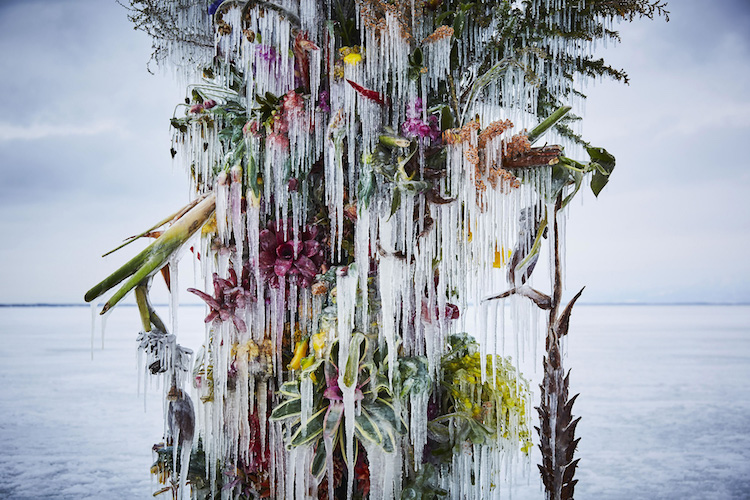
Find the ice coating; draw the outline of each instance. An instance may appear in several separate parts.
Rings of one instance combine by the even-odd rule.
[[[177,259],[172,259],[171,333],[143,332],[139,340],[147,368],[164,363],[163,388],[190,392],[195,408],[194,455],[200,440],[206,482],[200,488],[182,467],[175,489],[184,496],[187,482],[219,499],[251,494],[291,499],[336,497],[390,499],[428,484],[445,490],[449,498],[497,498],[511,467],[528,468],[531,390],[518,368],[523,360],[539,358],[540,340],[554,331],[541,314],[552,307],[545,291],[562,283],[558,260],[564,261],[564,209],[559,202],[572,188],[558,189],[555,167],[562,159],[561,149],[532,148],[529,131],[550,113],[547,107],[571,96],[570,61],[591,56],[595,44],[550,33],[611,26],[612,16],[584,17],[585,1],[541,0],[503,3],[504,16],[494,16],[489,1],[457,6],[445,16],[438,13],[455,2],[404,0],[312,1],[215,1],[207,5],[173,0],[160,2],[183,38],[155,40],[159,63],[177,68],[189,84],[187,98],[173,117],[173,155],[189,174],[194,197],[211,192],[217,197],[214,217],[203,225],[193,253],[201,283],[193,292],[206,302],[206,340],[192,367],[186,367],[191,353],[177,344]],[[531,274],[545,251],[549,257],[549,279]],[[539,33],[513,27],[538,17]],[[550,386],[563,384],[558,368]],[[554,442],[556,421],[550,417]]]

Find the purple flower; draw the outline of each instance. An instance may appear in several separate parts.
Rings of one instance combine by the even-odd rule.
[[[296,285],[309,288],[325,262],[325,249],[319,240],[322,234],[317,225],[308,226],[302,234],[300,240],[291,240],[292,234],[291,227],[285,236],[281,222],[271,223],[260,234],[260,244],[259,267],[264,278],[275,288],[279,287],[279,278],[283,277]]]
[[[322,111],[326,112],[330,112],[329,95],[328,91],[321,91],[319,94],[318,106]]]
[[[256,48],[257,54],[260,59],[268,63],[278,63],[279,59],[278,55],[274,47],[269,45],[257,45]]]
[[[202,105],[204,109],[210,109],[216,106],[216,101],[212,99],[207,99],[209,100],[205,100]]]
[[[404,135],[408,138],[420,137],[422,139],[429,137],[434,144],[441,139],[441,131],[439,125],[437,115],[429,115],[427,124],[421,119],[423,106],[421,98],[417,98],[412,104],[408,106],[406,111],[407,119],[402,125],[401,130]]]

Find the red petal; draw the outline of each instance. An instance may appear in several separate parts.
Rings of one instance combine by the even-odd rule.
[[[305,256],[300,256],[294,264],[303,276],[307,278],[311,278],[315,276],[319,270],[312,260]]]
[[[346,81],[361,95],[364,97],[374,101],[379,104],[383,105],[385,102],[381,94],[373,90],[367,89],[356,83],[348,79]]]
[[[277,276],[282,277],[286,275],[289,271],[293,265],[293,261],[289,260],[277,259],[274,265],[274,271]]]
[[[260,232],[259,239],[259,245],[261,251],[267,251],[275,249],[276,245],[276,237],[275,233],[267,229]]]

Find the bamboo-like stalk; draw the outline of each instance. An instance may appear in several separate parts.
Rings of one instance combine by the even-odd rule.
[[[563,118],[572,108],[569,106],[562,106],[554,112],[547,118],[544,120],[527,135],[528,139],[531,144],[535,143],[543,134]]]
[[[152,329],[152,325],[158,330],[164,333],[168,333],[166,327],[161,319],[157,314],[152,305],[149,298],[148,293],[150,286],[150,282],[151,278],[147,278],[144,282],[142,282],[135,287],[135,297],[138,308],[141,321],[145,332],[150,332]]]
[[[120,268],[87,292],[84,298],[89,303],[121,282],[127,279],[120,289],[108,300],[101,312],[103,314],[114,306],[129,292],[164,266],[168,260],[209,218],[215,210],[215,195],[212,193],[180,218],[149,246]]]
[[[102,257],[105,257],[119,250],[140,238],[145,236],[163,225],[176,220],[186,213],[205,198],[208,195],[204,195],[198,198],[197,198],[176,212],[163,219],[154,225],[137,235],[132,236],[128,238],[119,246],[103,254]]]

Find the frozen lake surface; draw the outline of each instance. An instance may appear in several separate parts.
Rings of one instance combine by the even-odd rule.
[[[576,499],[750,499],[750,306],[578,306],[573,314],[565,364],[571,368],[571,392],[580,394],[573,412],[583,417],[578,427],[579,442]],[[90,331],[91,314],[87,308],[0,308],[0,499],[148,499],[155,488],[150,479],[151,446],[162,437],[162,405],[154,390],[145,397],[137,395],[135,337],[140,327],[136,308],[119,308],[108,318],[104,351],[98,331],[92,358]],[[184,345],[196,349],[202,341],[202,307],[185,307],[180,312],[180,333]],[[503,489],[502,497],[520,500],[543,498],[535,469],[527,480]]]

